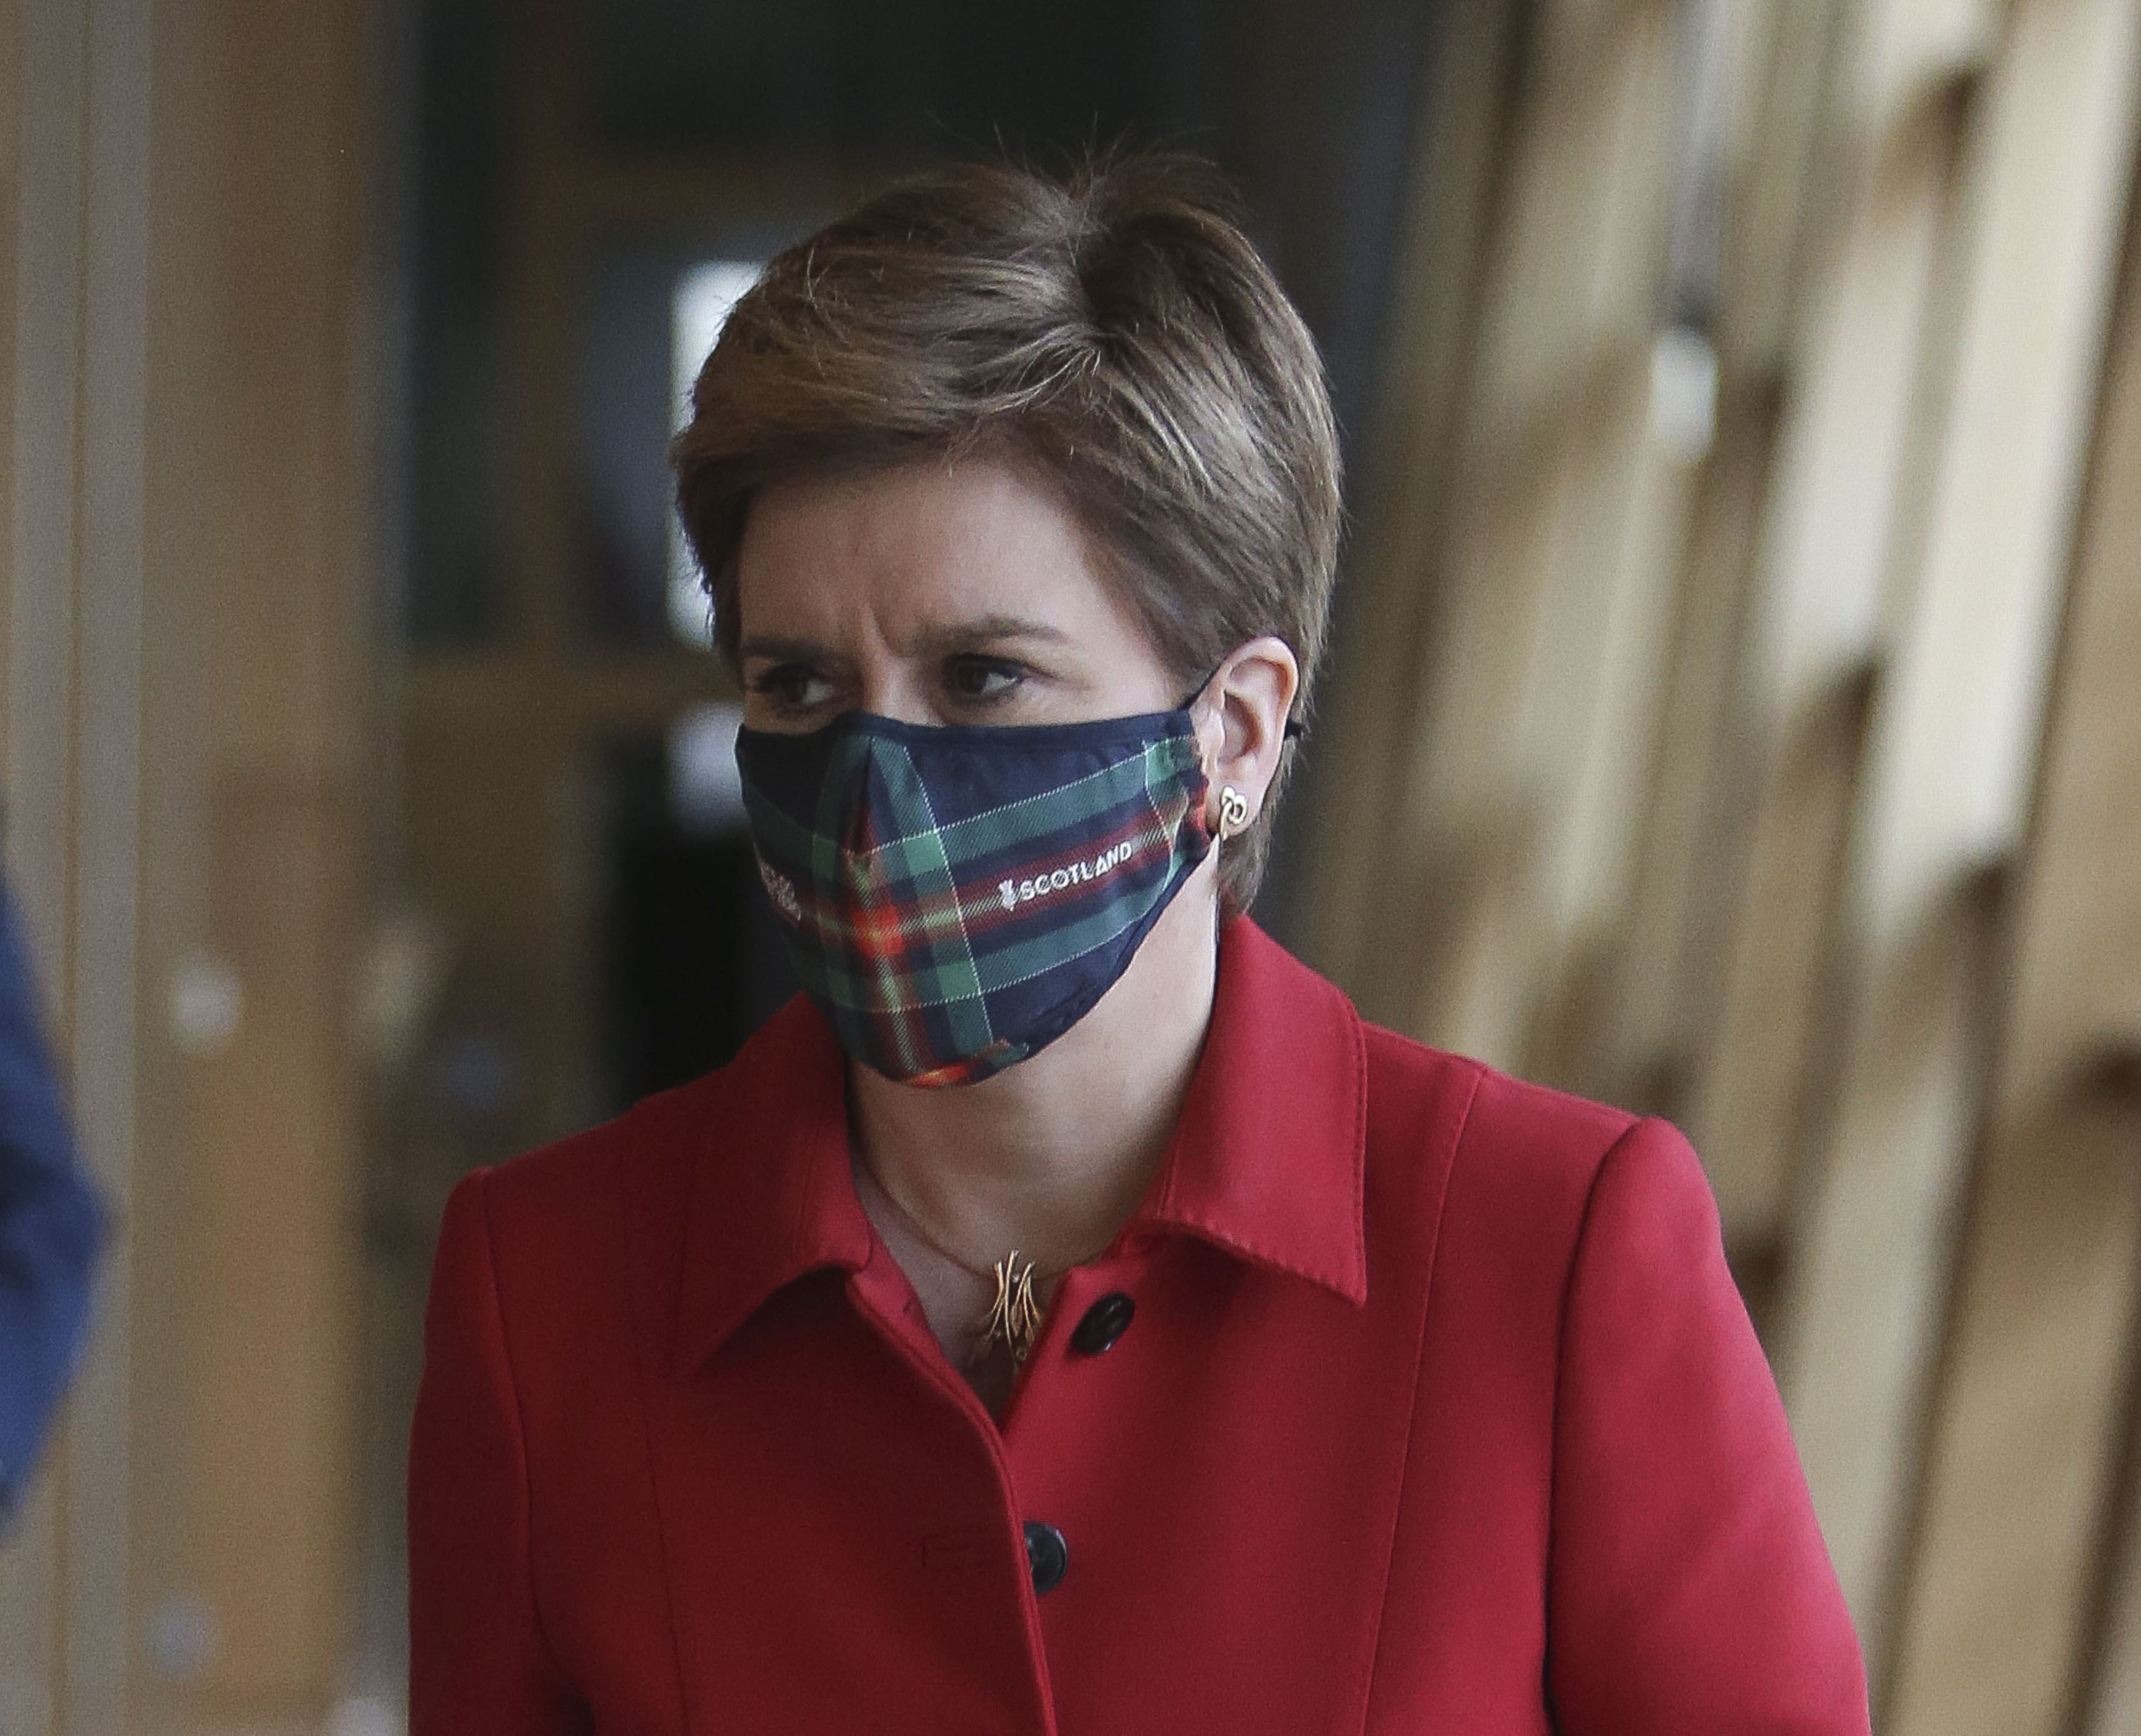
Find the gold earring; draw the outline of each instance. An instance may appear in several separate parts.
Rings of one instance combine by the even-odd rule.
[[[1233,786],[1224,786],[1221,791],[1219,806],[1219,836],[1223,839],[1235,835],[1245,827],[1249,819],[1249,808],[1246,799]]]

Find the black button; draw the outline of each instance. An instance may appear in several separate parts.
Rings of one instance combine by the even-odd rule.
[[[1061,1581],[1067,1568],[1068,1553],[1066,1541],[1058,1528],[1041,1522],[1027,1521],[1022,1531],[1036,1593],[1045,1595]]]
[[[1122,1292],[1110,1292],[1095,1301],[1082,1317],[1072,1335],[1071,1343],[1075,1350],[1087,1356],[1097,1356],[1111,1348],[1123,1335],[1135,1313],[1135,1303],[1130,1296]]]

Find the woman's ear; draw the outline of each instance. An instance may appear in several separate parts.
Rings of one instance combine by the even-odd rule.
[[[1262,636],[1243,645],[1227,657],[1207,686],[1198,730],[1200,756],[1210,784],[1207,814],[1214,832],[1229,837],[1246,829],[1260,813],[1279,764],[1287,721],[1301,683],[1298,663],[1291,648],[1277,637]],[[1235,801],[1226,800],[1228,790],[1235,792]]]

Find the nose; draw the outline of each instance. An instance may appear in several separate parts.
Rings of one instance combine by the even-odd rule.
[[[919,726],[943,723],[927,671],[918,666],[918,660],[903,657],[888,651],[880,651],[863,658],[855,699],[861,710],[898,721]]]

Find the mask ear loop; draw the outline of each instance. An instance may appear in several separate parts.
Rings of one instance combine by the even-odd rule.
[[[1191,710],[1225,665],[1223,658],[1189,692],[1175,709],[1186,712]],[[1282,739],[1286,740],[1298,740],[1305,735],[1305,726],[1301,720],[1290,716],[1286,721],[1282,731]]]

